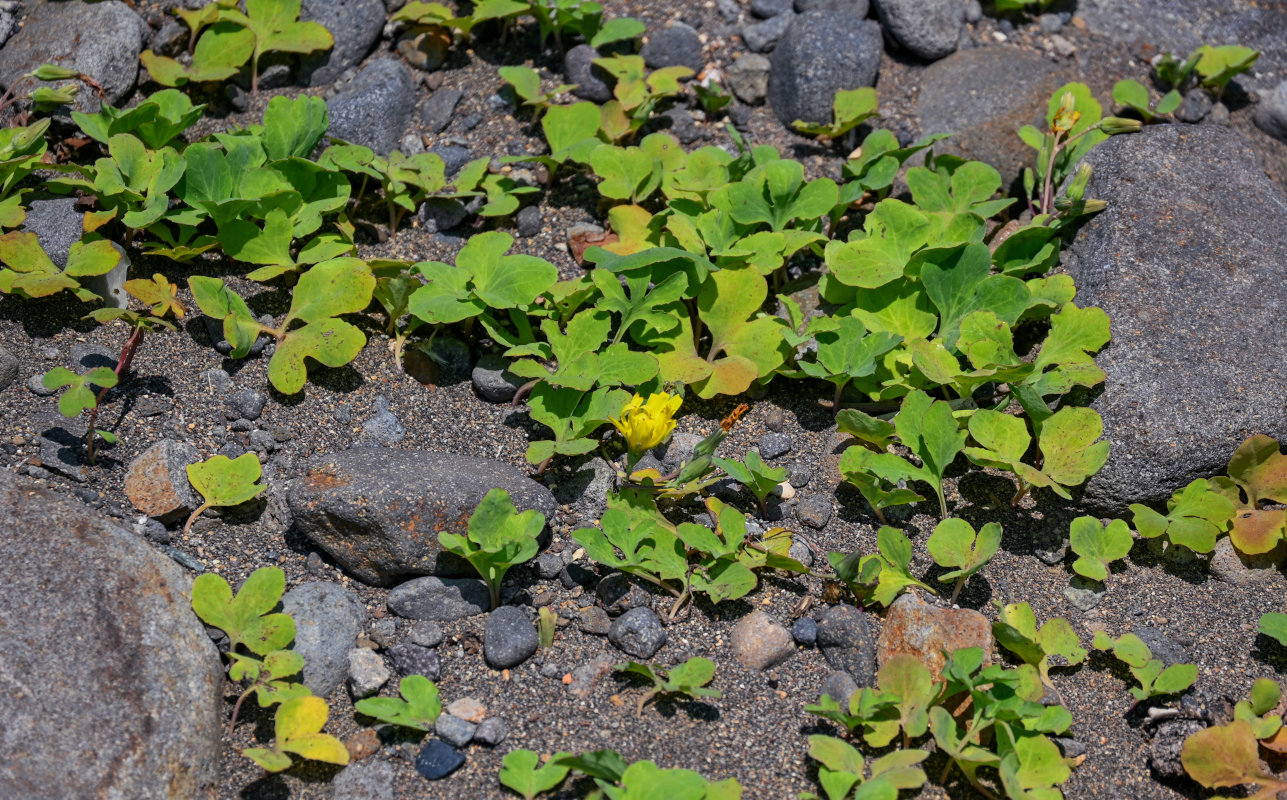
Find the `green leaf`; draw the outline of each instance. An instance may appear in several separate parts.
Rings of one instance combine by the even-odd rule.
[[[571,756],[567,753],[557,753],[544,765],[538,767],[541,759],[536,752],[524,749],[517,749],[507,754],[502,760],[502,764],[499,774],[499,780],[502,785],[521,795],[527,800],[534,800],[538,795],[552,790],[561,785],[571,768],[560,763],[562,757]]]
[[[213,573],[204,573],[195,579],[192,592],[192,609],[202,621],[225,632],[230,640],[229,650],[234,653],[240,644],[260,656],[286,648],[295,637],[295,624],[289,615],[270,613],[280,600],[285,588],[285,574],[277,567],[263,567],[256,570],[247,578],[234,597],[230,587],[225,579]]]
[[[514,243],[513,237],[503,232],[488,232],[473,236],[457,256],[457,266],[471,270],[476,296],[491,308],[517,308],[528,304],[551,287],[558,279],[557,268],[542,259],[525,255],[505,255]]]
[[[946,502],[943,495],[942,482],[944,473],[961,451],[968,436],[965,431],[961,431],[948,403],[931,400],[925,392],[915,391],[906,396],[894,423],[901,442],[921,459],[922,466],[908,477],[919,478],[934,486],[939,498],[942,515],[946,517]]]
[[[1258,632],[1274,639],[1287,648],[1287,614],[1275,612],[1269,612],[1261,616],[1258,625]]]
[[[1112,562],[1126,557],[1130,552],[1133,542],[1129,528],[1123,520],[1113,520],[1106,526],[1102,526],[1096,518],[1083,516],[1072,521],[1070,529],[1070,543],[1072,550],[1079,556],[1072,565],[1075,572],[1092,580],[1105,581],[1109,576],[1109,566]]]
[[[1247,505],[1254,509],[1263,501],[1287,503],[1287,455],[1282,454],[1277,441],[1262,434],[1257,434],[1244,441],[1235,452],[1229,461],[1228,475],[1247,494]]]
[[[988,564],[998,551],[1002,536],[1002,529],[999,523],[987,523],[976,533],[969,523],[959,519],[950,518],[940,522],[926,543],[927,550],[939,566],[954,569],[938,578],[942,582],[967,579]]]
[[[409,675],[401,679],[399,687],[401,698],[379,697],[360,700],[355,703],[356,711],[384,722],[423,731],[430,731],[441,712],[439,694],[435,684],[423,675]]]
[[[827,267],[842,284],[873,290],[902,277],[913,254],[927,243],[931,227],[929,218],[924,212],[899,200],[887,199],[877,204],[864,220],[864,237],[845,242],[834,240],[827,244],[825,258]]]
[[[1268,800],[1287,788],[1287,784],[1268,773],[1261,767],[1257,741],[1251,724],[1244,720],[1237,720],[1226,726],[1213,726],[1197,732],[1185,741],[1181,753],[1181,763],[1190,777],[1205,788],[1226,788],[1252,783],[1259,784],[1263,789],[1254,796],[1259,800]]]
[[[496,487],[487,493],[470,518],[467,536],[440,531],[437,538],[443,549],[468,560],[488,585],[491,595],[493,607],[499,607],[500,589],[504,576],[510,567],[531,560],[539,550],[538,538],[545,524],[545,516],[535,509],[517,513],[507,491]]]
[[[1020,658],[1025,663],[1037,668],[1043,682],[1050,686],[1049,672],[1050,666],[1049,660],[1052,655],[1062,656],[1069,665],[1080,664],[1084,659],[1087,651],[1081,647],[1078,638],[1067,621],[1060,618],[1049,620],[1038,629],[1035,615],[1027,602],[1003,606],[993,627],[993,634],[999,644]]]
[[[1013,325],[1027,308],[1030,299],[1027,287],[1020,279],[991,273],[991,255],[986,245],[974,242],[950,247],[931,248],[918,253],[909,267],[909,272],[917,269],[928,296],[939,310],[941,317],[938,334],[949,348],[955,348],[962,320],[972,312],[989,311],[1008,324]]]
[[[308,158],[326,131],[329,124],[326,102],[321,98],[301,95],[293,100],[283,96],[272,98],[264,113],[263,146],[268,159],[274,161],[293,157]]]
[[[261,476],[261,465],[255,453],[246,453],[233,460],[225,456],[217,455],[204,462],[190,464],[185,469],[193,487],[204,497],[206,507],[227,507],[239,505],[252,499],[266,490],[265,486],[257,484]]]
[[[1175,544],[1179,544],[1201,553],[1207,553],[1214,549],[1216,538],[1233,516],[1236,508],[1227,498],[1211,489],[1207,479],[1198,479],[1176,492],[1168,502],[1168,514],[1164,516],[1141,504],[1131,504],[1136,529],[1143,538],[1155,538],[1164,534]]]
[[[325,700],[311,695],[290,700],[278,707],[275,716],[275,740],[273,749],[248,748],[242,752],[270,773],[280,771],[291,766],[290,753],[306,759],[343,765],[349,762],[349,753],[340,739],[320,732],[326,722],[329,710]]]

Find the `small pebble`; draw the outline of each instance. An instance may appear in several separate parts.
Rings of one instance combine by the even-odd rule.
[[[769,433],[760,437],[758,441],[758,448],[761,458],[767,460],[775,459],[784,455],[791,451],[793,441],[789,435],[781,433]]]
[[[418,773],[429,780],[439,780],[446,777],[465,763],[465,757],[445,742],[437,739],[433,739],[427,742],[416,758],[415,767]]]
[[[812,618],[806,617],[802,617],[793,624],[791,630],[792,636],[796,643],[810,648],[816,644],[817,634],[817,627],[816,623]]]
[[[486,719],[478,725],[474,733],[473,741],[489,747],[495,747],[507,739],[510,730],[502,717],[492,717]]]
[[[473,738],[477,725],[444,712],[437,719],[434,726],[435,732],[440,738],[456,747],[463,747]]]

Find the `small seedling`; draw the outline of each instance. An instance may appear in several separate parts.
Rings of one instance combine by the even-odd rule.
[[[401,679],[399,686],[401,698],[385,697],[368,698],[357,701],[354,707],[357,712],[374,718],[382,722],[426,732],[433,730],[434,723],[441,713],[441,703],[436,685],[423,675],[409,675]]]
[[[275,650],[265,655],[262,660],[230,652],[229,656],[232,662],[229,669],[229,677],[234,682],[242,684],[246,687],[234,704],[228,727],[230,733],[235,730],[241,707],[246,698],[254,694],[260,707],[264,708],[296,698],[312,695],[311,691],[304,685],[287,679],[302,672],[305,662],[302,656],[292,650]]]
[[[888,607],[906,589],[913,586],[919,587],[933,593],[933,589],[911,575],[912,546],[910,540],[898,529],[884,526],[877,533],[877,554],[864,555],[858,552],[847,555],[832,552],[828,554],[828,559],[835,571],[838,580],[845,584],[858,602],[863,604],[872,603]]]
[[[330,49],[334,44],[334,39],[330,31],[319,23],[310,21],[299,21],[302,0],[246,0],[244,13],[233,7],[222,9],[219,14],[220,21],[230,21],[242,26],[253,35],[253,46],[250,56],[251,68],[251,94],[258,94],[259,62],[262,55],[269,52],[285,52],[301,54]]]
[[[1228,725],[1210,727],[1196,733],[1185,741],[1181,753],[1181,762],[1187,774],[1196,782],[1209,789],[1236,787],[1254,783],[1261,788],[1253,795],[1246,795],[1257,800],[1271,800],[1287,789],[1287,782],[1262,768],[1255,726],[1247,720],[1237,719]]]
[[[1131,504],[1130,508],[1134,515],[1134,526],[1142,537],[1151,539],[1166,535],[1172,543],[1184,546],[1198,553],[1209,553],[1214,549],[1217,538],[1234,515],[1235,505],[1206,479],[1197,479],[1184,488],[1175,492],[1167,504],[1167,514],[1163,515],[1143,504]]]
[[[94,463],[94,452],[92,445],[95,436],[101,436],[109,445],[117,440],[116,435],[108,431],[95,429],[94,421],[99,402],[106,391],[118,384],[119,375],[109,367],[97,367],[80,376],[62,367],[54,367],[42,377],[41,382],[46,389],[54,390],[67,387],[58,402],[58,410],[65,418],[75,418],[86,410],[91,410],[91,417],[87,426],[86,437],[92,446],[86,449],[90,464]],[[97,394],[90,386],[100,387]]]
[[[329,709],[325,700],[311,695],[286,701],[277,710],[275,716],[275,740],[272,748],[248,748],[242,753],[269,772],[279,772],[292,766],[291,754],[297,755],[305,759],[341,765],[349,764],[349,754],[344,744],[338,738],[321,732],[327,720]]]
[[[228,507],[240,505],[260,495],[267,487],[258,483],[262,473],[260,461],[255,453],[246,453],[233,460],[218,454],[207,461],[188,465],[186,471],[191,483],[203,497],[204,502],[193,511],[184,526],[183,535],[187,536],[195,520],[206,510],[213,507]]]
[[[788,472],[785,467],[774,468],[765,464],[757,450],[749,450],[743,462],[714,456],[711,461],[727,474],[750,491],[756,498],[762,515],[767,514],[766,498],[776,487],[787,479]]]
[[[1136,112],[1145,123],[1153,123],[1177,110],[1183,101],[1183,97],[1179,91],[1172,90],[1162,97],[1155,107],[1151,106],[1148,89],[1142,84],[1134,80],[1126,79],[1114,84],[1112,95],[1115,102]]]
[[[1070,547],[1078,556],[1072,566],[1077,574],[1095,581],[1105,582],[1111,574],[1109,568],[1111,563],[1127,556],[1133,544],[1133,539],[1128,525],[1123,520],[1113,520],[1106,527],[1093,517],[1083,516],[1074,520],[1070,527]]]
[[[505,574],[511,567],[525,562],[534,557],[539,549],[538,538],[545,524],[545,516],[535,509],[517,513],[507,490],[496,488],[489,491],[470,518],[467,535],[439,532],[438,540],[444,549],[469,561],[488,585],[493,609],[500,606],[500,588]]]
[[[1110,652],[1127,665],[1131,673],[1140,683],[1140,688],[1131,687],[1130,692],[1137,702],[1133,706],[1156,697],[1181,693],[1191,687],[1198,677],[1198,668],[1192,664],[1175,664],[1164,667],[1163,662],[1153,657],[1149,648],[1137,635],[1128,633],[1115,640],[1102,631],[1097,631],[1092,642],[1094,649]]]
[[[542,606],[538,615],[538,623],[539,643],[542,650],[547,650],[553,646],[554,639],[558,618],[548,607]]]
[[[709,659],[694,657],[668,671],[653,666],[632,661],[614,668],[619,672],[640,675],[653,683],[653,687],[640,696],[637,707],[638,714],[642,717],[643,707],[657,696],[682,696],[694,700],[704,697],[718,698],[722,696],[720,691],[704,687],[713,679],[716,667]]]
[[[509,753],[503,758],[499,778],[501,785],[513,791],[528,800],[533,800],[539,795],[552,790],[561,785],[572,768],[561,764],[561,758],[572,754],[563,752],[557,753],[542,766],[539,754],[531,750],[517,749]]]
[[[539,72],[529,67],[521,66],[499,67],[498,73],[513,89],[516,96],[527,106],[533,108],[533,119],[539,119],[553,104],[554,97],[577,88],[571,84],[559,84],[548,92],[542,91]]]
[[[1283,737],[1279,734],[1283,731],[1282,715],[1276,712],[1282,698],[1281,688],[1275,680],[1262,677],[1254,682],[1247,700],[1240,701],[1235,705],[1234,716],[1235,720],[1244,720],[1252,725],[1255,737],[1270,750],[1281,753],[1284,749]]]
[[[967,521],[951,518],[941,521],[927,541],[926,546],[931,556],[939,566],[953,570],[939,577],[940,582],[956,582],[950,600],[954,605],[962,589],[970,577],[978,572],[992,560],[999,548],[1002,536],[1002,526],[996,522],[986,524],[976,533]]]
[[[713,118],[733,101],[733,96],[717,83],[711,82],[707,84],[697,84],[694,89],[698,102],[709,119]]]
[[[875,799],[885,797],[896,798],[900,790],[919,790],[928,778],[918,765],[929,756],[928,752],[920,750],[897,750],[871,762],[870,776],[866,777],[864,758],[858,750],[843,740],[823,735],[810,735],[809,740],[809,756],[819,763],[818,780],[828,800],[844,800],[851,797]],[[817,795],[806,792],[799,795],[799,800],[822,800]]]
[[[999,608],[998,620],[993,624],[993,634],[999,644],[1020,658],[1023,662],[1036,668],[1042,682],[1058,694],[1050,678],[1051,656],[1061,656],[1070,667],[1082,663],[1088,652],[1081,647],[1077,636],[1066,619],[1058,618],[1049,620],[1038,629],[1035,615],[1027,601]]]

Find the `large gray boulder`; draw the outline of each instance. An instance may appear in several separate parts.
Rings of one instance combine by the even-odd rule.
[[[382,0],[302,0],[300,20],[318,22],[330,31],[334,39],[334,47],[323,53],[307,57],[301,66],[301,80],[308,85],[320,86],[334,82],[347,70],[359,64],[372,50],[378,41],[386,20],[387,14]]]
[[[796,120],[826,124],[832,121],[834,97],[838,91],[874,86],[883,52],[883,41],[879,24],[847,12],[818,10],[797,15],[773,51],[767,99],[779,120],[788,127]]]
[[[986,162],[998,168],[1007,187],[1035,160],[1035,152],[1018,138],[1018,130],[1028,123],[1044,128],[1049,99],[1058,88],[1074,78],[1060,73],[1052,62],[1035,52],[1007,46],[962,50],[924,69],[917,110],[923,135],[950,133],[952,137],[934,147],[937,153],[949,153]]]
[[[0,85],[7,90],[18,84],[14,93],[23,94],[41,84],[33,79],[21,77],[44,63],[74,68],[94,78],[103,88],[105,102],[116,103],[134,87],[140,68],[139,56],[150,33],[146,23],[128,6],[119,0],[91,3],[80,0],[42,0],[28,5],[22,28],[0,51]],[[78,110],[92,112],[100,108],[97,93],[82,84],[72,105]]]
[[[883,30],[901,46],[919,58],[932,61],[945,57],[956,50],[964,22],[960,0],[875,0],[875,8]]]
[[[4,533],[0,540],[0,702],[0,798],[129,798],[135,800],[215,797],[219,776],[223,674],[218,652],[190,607],[191,580],[169,559],[157,554],[142,540],[73,501],[0,470],[0,517]]]
[[[380,58],[370,62],[327,103],[330,121],[329,136],[369,147],[380,155],[388,155],[398,144],[409,122],[416,103],[415,82],[409,70],[400,59]]]
[[[1221,126],[1151,125],[1140,133],[1114,137],[1093,150],[1085,160],[1095,168],[1086,196],[1107,200],[1108,209],[1088,220],[1065,256],[1066,268],[1077,284],[1077,304],[1104,308],[1112,320],[1113,341],[1096,359],[1108,376],[1101,395],[1091,405],[1102,414],[1111,452],[1108,464],[1087,484],[1085,500],[1093,508],[1117,515],[1130,503],[1161,501],[1193,479],[1222,473],[1237,444],[1254,432],[1287,438],[1283,320],[1287,307],[1287,197],[1257,168],[1254,155],[1237,134]]]
[[[302,476],[292,482],[286,495],[298,530],[327,552],[352,575],[372,585],[391,585],[401,578],[435,574],[473,574],[472,569],[454,556],[442,557],[438,532],[465,533],[474,510],[491,488],[506,488],[518,510],[538,509],[549,518],[558,508],[551,492],[514,467],[493,460],[457,455],[362,446],[334,454],[316,456],[307,463]]]

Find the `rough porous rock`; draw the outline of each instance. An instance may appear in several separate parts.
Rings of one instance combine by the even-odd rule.
[[[490,747],[494,747],[505,741],[509,733],[508,726],[502,717],[491,717],[480,723],[475,730],[472,741]]]
[[[1180,760],[1185,740],[1206,728],[1205,723],[1191,719],[1166,720],[1156,727],[1147,755],[1149,766],[1157,776],[1166,779],[1176,779],[1188,776]]]
[[[359,698],[370,696],[379,690],[390,679],[390,673],[382,658],[373,650],[363,647],[354,647],[346,655],[346,665],[350,691],[354,697]]]
[[[1250,556],[1239,553],[1228,537],[1223,537],[1217,542],[1209,561],[1209,570],[1212,576],[1220,581],[1236,585],[1253,585],[1282,580],[1282,575],[1275,567],[1284,560],[1281,546],[1269,554]]]
[[[608,635],[609,641],[623,652],[638,659],[650,659],[667,641],[667,633],[656,614],[648,608],[638,607],[628,611],[613,622]]]
[[[0,85],[20,95],[31,91],[43,83],[23,76],[45,63],[72,68],[95,79],[104,89],[103,101],[116,105],[134,87],[140,68],[139,56],[150,34],[147,24],[127,5],[119,0],[92,3],[81,0],[42,0],[27,5],[21,29],[0,51]],[[99,99],[96,92],[82,85],[71,105],[74,109],[90,113],[99,111]]]
[[[874,687],[877,668],[876,641],[864,613],[853,606],[841,604],[831,607],[817,624],[817,645],[831,668],[847,672],[860,687]]]
[[[391,58],[381,58],[370,62],[339,92],[326,102],[330,118],[329,136],[369,147],[380,155],[388,155],[397,145],[406,129],[416,103],[415,82],[409,70],[401,61]]]
[[[725,80],[730,90],[743,102],[754,105],[763,101],[767,95],[770,69],[770,62],[767,57],[754,53],[740,55],[725,71]]]
[[[391,585],[403,577],[437,573],[472,574],[471,568],[456,556],[443,556],[438,540],[438,532],[467,533],[468,520],[487,492],[496,487],[506,489],[519,511],[537,509],[550,518],[558,508],[551,492],[512,466],[487,459],[444,453],[378,448],[355,448],[337,453],[317,456],[307,462],[302,475],[291,483],[286,495],[298,530],[323,549],[349,573],[372,585]]]
[[[334,39],[333,47],[319,54],[308,56],[300,66],[301,81],[308,85],[321,86],[332,83],[347,70],[359,64],[372,50],[380,37],[386,18],[382,0],[303,0],[300,15],[300,20],[318,22],[330,31]]]
[[[933,61],[944,57],[955,51],[960,38],[963,25],[963,15],[959,0],[874,0],[876,12],[885,33],[892,37],[898,44],[919,58]]]
[[[796,15],[788,12],[761,22],[755,22],[744,25],[741,32],[742,38],[748,49],[754,52],[770,52],[786,32],[792,23]]]
[[[879,24],[871,20],[865,20],[847,12],[813,11],[796,16],[772,53],[768,100],[779,121],[788,126],[795,120],[828,123],[832,121],[834,97],[838,91],[874,85],[883,51],[883,41]]]
[[[392,763],[378,760],[368,760],[357,763],[352,763],[339,772],[331,782],[332,800],[393,800],[395,773]]]
[[[0,391],[2,391],[14,383],[19,373],[19,362],[17,357],[0,346]]]
[[[650,34],[648,41],[641,50],[640,54],[649,68],[656,69],[674,66],[685,66],[698,73],[703,67],[702,43],[696,30],[684,23],[676,23],[668,27]]]
[[[203,501],[191,487],[186,471],[187,466],[199,460],[197,450],[189,444],[166,439],[155,444],[132,461],[125,476],[124,493],[138,510],[151,517],[162,519],[192,512]]]
[[[388,608],[397,615],[409,619],[448,622],[487,612],[490,606],[490,594],[486,585],[481,579],[465,578],[441,578],[430,576],[409,581],[398,586],[389,592],[386,602]]]
[[[326,697],[343,682],[348,670],[347,655],[361,632],[366,610],[356,596],[338,583],[319,581],[302,584],[286,592],[282,599],[283,611],[291,615],[296,625],[296,636],[292,649],[304,657],[303,683],[316,695]]]
[[[882,666],[897,655],[914,655],[938,679],[946,662],[944,651],[950,653],[962,648],[979,647],[983,652],[983,665],[991,665],[995,649],[990,623],[985,616],[974,610],[941,608],[928,604],[916,594],[908,593],[898,598],[890,608],[877,643],[877,661]]]
[[[851,696],[861,688],[846,671],[833,671],[828,676],[821,688],[819,697],[826,696],[838,702],[842,707],[847,708]]]
[[[484,658],[489,665],[496,669],[506,669],[518,666],[534,654],[539,646],[539,637],[536,629],[524,611],[516,606],[502,606],[489,613],[484,632]]]
[[[436,651],[427,646],[423,646],[412,643],[402,643],[389,648],[388,654],[395,672],[401,677],[405,677],[409,675],[421,675],[433,681],[439,680],[441,676],[441,660]]]
[[[935,146],[935,152],[950,152],[964,157],[983,161],[998,168],[1007,187],[1018,178],[1022,169],[1032,161],[1033,150],[1021,141],[1015,132],[1027,123],[1043,127],[1050,95],[1071,78],[1061,74],[1050,60],[1034,52],[1010,46],[995,46],[962,51],[934,63],[922,73],[922,87],[917,106],[922,134],[951,133],[951,137]]]
[[[191,581],[175,563],[132,534],[90,511],[83,505],[0,470],[0,514],[6,534],[0,538],[0,629],[5,631],[0,663],[5,688],[0,694],[0,798],[129,798],[135,800],[214,797],[218,786],[225,677],[217,650],[190,607]]]
[[[764,612],[758,609],[738,621],[730,635],[729,644],[735,658],[750,669],[765,670],[780,664],[791,656],[795,649],[792,635],[788,630]]]
[[[1253,117],[1255,124],[1266,133],[1282,141],[1287,141],[1287,81],[1284,81],[1262,96],[1260,103],[1257,107]]]
[[[42,248],[57,267],[65,269],[71,246],[79,241],[83,234],[83,212],[76,207],[76,197],[63,198],[43,198],[30,200],[21,229],[26,232],[35,233]]]
[[[565,464],[555,463],[553,476],[557,483],[551,485],[559,503],[568,505],[577,519],[586,522],[598,519],[607,509],[607,495],[614,485],[616,472],[599,456],[588,456],[578,460],[570,460]]]
[[[1111,454],[1106,467],[1088,481],[1084,499],[1088,506],[1114,516],[1125,513],[1127,504],[1160,502],[1196,478],[1222,474],[1233,451],[1251,432],[1287,439],[1287,411],[1282,400],[1282,387],[1287,384],[1287,362],[1282,359],[1282,311],[1287,299],[1287,196],[1266,177],[1237,133],[1221,127],[1176,125],[1148,126],[1141,133],[1114,137],[1096,148],[1085,160],[1095,169],[1086,194],[1107,201],[1107,210],[1089,219],[1066,254],[1065,265],[1077,284],[1077,305],[1103,307],[1112,321],[1112,342],[1095,360],[1108,376],[1102,392],[1090,405],[1102,415]]]

